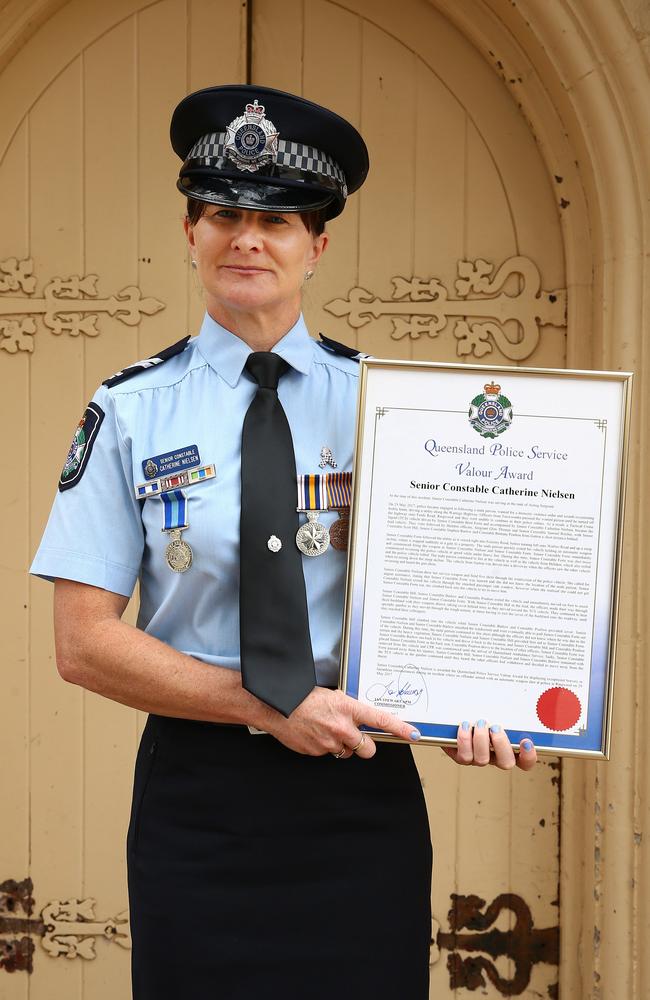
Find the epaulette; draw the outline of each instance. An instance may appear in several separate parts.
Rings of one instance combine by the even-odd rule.
[[[331,353],[349,358],[349,359],[359,361],[372,356],[358,351],[356,349],[335,341],[319,333],[320,341],[317,342],[321,348]]]
[[[183,338],[183,339],[159,352],[154,356],[137,362],[126,367],[109,378],[103,381],[103,385],[110,388],[153,366],[161,364],[173,357],[181,353],[185,348],[190,338],[190,334]]]

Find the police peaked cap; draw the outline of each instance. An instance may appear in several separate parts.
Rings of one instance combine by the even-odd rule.
[[[333,218],[342,211],[348,194],[357,190],[365,180],[369,165],[367,148],[359,133],[350,123],[330,110],[295,95],[269,88],[250,85],[227,85],[200,90],[185,97],[174,110],[170,131],[172,148],[183,161],[177,186],[188,197],[201,201],[264,211],[292,212],[325,209],[326,218]]]

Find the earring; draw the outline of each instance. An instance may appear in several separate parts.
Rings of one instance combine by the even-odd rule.
[[[304,279],[305,281],[309,280],[313,277],[314,273],[315,272],[310,270],[310,271],[305,272]]]
[[[191,261],[191,265],[195,270],[197,267],[197,261],[194,259],[192,259]]]

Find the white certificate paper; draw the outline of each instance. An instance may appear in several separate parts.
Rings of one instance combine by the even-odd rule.
[[[627,424],[631,382],[630,374],[547,371],[373,361],[362,362],[342,678],[342,689],[363,702],[387,709],[419,726],[426,741],[452,743],[461,720],[501,723],[515,745],[529,735],[541,751],[608,757]]]

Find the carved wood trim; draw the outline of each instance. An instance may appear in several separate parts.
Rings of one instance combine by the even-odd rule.
[[[448,290],[438,278],[392,277],[393,290],[391,299],[384,300],[359,287],[351,288],[346,299],[334,299],[323,307],[335,316],[347,316],[349,325],[357,329],[382,316],[391,316],[393,327],[391,338],[400,340],[406,337],[416,341],[424,334],[433,338],[443,332],[451,319],[457,356],[482,358],[496,347],[508,360],[519,361],[528,358],[537,347],[543,325],[566,326],[567,289],[543,290],[539,270],[532,260],[520,255],[506,259],[496,270],[494,264],[480,258],[473,261],[460,260],[457,264],[456,298],[450,297]],[[519,292],[513,295],[503,291],[504,285],[514,273],[522,279]],[[512,321],[517,324],[517,334],[513,339],[506,330],[505,324]]]
[[[34,901],[32,880],[28,878],[21,881],[10,879],[0,883],[0,969],[8,972],[23,971],[32,974],[34,966],[35,938],[40,938],[43,949],[52,957],[95,959],[95,940],[100,937],[126,948],[132,947],[127,910],[107,919],[95,919],[96,900],[91,898],[83,899],[52,900],[42,908],[38,917],[33,917]]]
[[[33,262],[30,257],[22,260],[12,257],[0,262],[0,349],[12,354],[22,351],[33,352],[38,318],[55,335],[66,333],[71,336],[85,335],[93,337],[101,333],[96,324],[102,313],[113,316],[128,326],[138,326],[143,315],[153,315],[166,307],[156,298],[143,297],[138,286],[126,286],[116,294],[103,298],[97,297],[98,276],[93,274],[65,278],[55,277],[48,281],[39,296],[35,294],[37,280],[33,273]],[[8,295],[15,292],[24,294]]]

